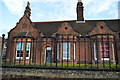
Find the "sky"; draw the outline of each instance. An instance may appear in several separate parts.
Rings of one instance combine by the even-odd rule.
[[[11,29],[15,27],[17,22],[19,22],[19,19],[23,16],[25,8],[27,4],[27,1],[31,2],[30,3],[31,11],[31,18],[32,22],[36,22],[51,21],[71,20],[76,20],[77,18],[76,11],[76,7],[78,0],[4,0],[0,0],[0,36],[2,36],[2,34],[6,34],[7,37],[7,34],[10,30]],[[114,19],[118,19],[118,3],[120,0],[82,0],[84,7],[84,19],[87,20],[103,20]],[[120,7],[119,8],[120,10]]]

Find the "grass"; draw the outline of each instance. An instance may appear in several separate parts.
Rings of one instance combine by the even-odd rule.
[[[1,65],[8,66],[17,66],[15,67],[19,66],[17,67],[21,66],[24,67],[25,65],[25,67],[29,66],[34,68],[35,67],[44,67],[42,68],[46,67],[50,68],[49,67],[53,68],[51,67],[65,68],[76,68],[85,69],[120,69],[120,64],[117,65],[117,68],[116,68],[116,64],[103,64],[105,65],[101,64],[91,64],[93,65],[89,64],[73,64],[75,65],[71,64],[65,64],[57,63],[59,64],[53,63],[40,63],[42,64],[34,63],[29,63],[31,64],[27,63],[23,64],[25,63],[14,63],[10,62],[12,63],[7,62],[5,63],[4,63]]]

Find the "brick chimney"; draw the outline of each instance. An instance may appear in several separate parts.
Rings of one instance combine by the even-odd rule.
[[[84,9],[82,8],[84,8],[83,5],[82,1],[80,0],[78,0],[76,11],[77,15],[77,21],[84,21],[83,12]]]

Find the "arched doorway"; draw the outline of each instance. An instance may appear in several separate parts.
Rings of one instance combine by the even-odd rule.
[[[51,63],[52,61],[52,47],[48,46],[50,47],[46,47],[46,52],[45,50],[46,54],[46,63]]]

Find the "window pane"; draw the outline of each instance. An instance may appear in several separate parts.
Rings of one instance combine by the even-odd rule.
[[[59,50],[60,46],[59,48],[59,42],[57,45],[57,59],[59,59]]]
[[[18,55],[17,53],[17,57],[20,57],[19,53]]]
[[[52,50],[52,48],[50,47],[45,48],[48,50]]]
[[[74,43],[74,60],[76,56],[76,43]]]
[[[29,54],[26,54],[26,57],[29,57]]]
[[[17,54],[21,53],[20,52],[20,50],[17,50]]]
[[[21,50],[20,49],[21,44],[19,43],[17,43],[17,50]]]
[[[27,45],[26,50],[30,50],[30,43],[27,43]]]
[[[68,59],[66,58],[70,59],[70,43],[64,42],[63,45],[63,59]]]
[[[23,55],[24,43],[18,42],[16,45],[16,59],[20,59],[24,56]]]
[[[18,42],[17,45],[17,50],[23,50],[24,46],[24,43]]]
[[[98,44],[94,43],[94,59],[97,60],[97,55],[98,57],[97,52],[97,45]]]
[[[109,58],[109,48],[108,43],[101,43],[101,50],[102,58]]]
[[[27,43],[26,48],[26,59],[29,59],[30,55],[30,43]]]

